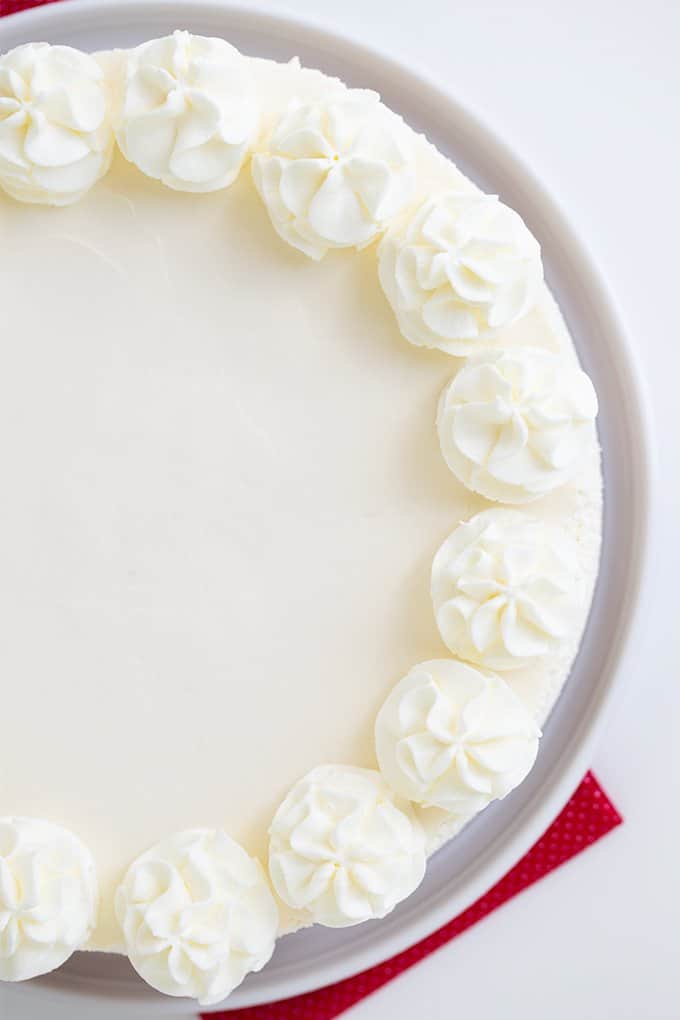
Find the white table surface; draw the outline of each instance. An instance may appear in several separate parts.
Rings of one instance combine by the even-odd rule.
[[[680,477],[679,420],[671,415],[679,403],[680,337],[678,328],[680,207],[677,190],[680,179],[680,2],[674,0],[393,0],[268,0],[261,8],[305,17],[369,43],[428,74],[473,109],[528,162],[560,203],[602,269],[640,354],[655,415],[659,480],[652,566],[652,596],[634,673],[628,678],[592,766],[625,817],[627,824],[350,1012],[351,1020],[449,1020],[458,1014],[479,1020],[566,1020],[615,1017],[619,1020],[678,1020],[680,1014],[677,985],[680,891],[678,790],[680,786],[680,623],[678,612]]]
[[[376,46],[413,67],[419,67],[474,110],[528,162],[560,204],[600,265],[640,355],[656,417],[660,498],[654,530],[652,596],[635,675],[629,676],[592,766],[626,819],[624,826],[351,1011],[347,1020],[450,1020],[455,1016],[474,1016],[476,1020],[584,1020],[613,1017],[622,1020],[679,1020],[677,969],[680,952],[680,814],[676,808],[680,786],[680,624],[678,610],[680,485],[679,420],[680,329],[674,311],[680,295],[680,200],[680,3],[676,0],[363,0],[269,2],[262,7],[305,17]]]

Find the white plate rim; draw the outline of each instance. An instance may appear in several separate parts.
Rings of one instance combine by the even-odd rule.
[[[179,26],[207,17],[248,26],[298,40],[300,48],[314,47],[350,64],[371,65],[384,76],[398,81],[432,109],[439,110],[500,168],[498,174],[522,182],[527,204],[558,240],[564,262],[574,269],[599,327],[599,335],[613,356],[619,393],[625,400],[630,479],[628,567],[617,622],[606,663],[606,676],[601,677],[587,717],[573,735],[557,766],[543,779],[541,793],[505,830],[503,846],[478,861],[474,872],[457,892],[377,937],[326,960],[322,967],[308,967],[303,960],[275,980],[266,981],[267,969],[237,991],[221,1009],[242,1007],[294,996],[348,977],[393,956],[433,932],[481,896],[524,855],[559,813],[587,770],[606,715],[621,685],[620,679],[635,656],[635,639],[640,624],[648,581],[646,552],[655,502],[654,464],[650,407],[635,352],[601,274],[555,201],[528,167],[468,107],[442,89],[424,70],[408,68],[379,50],[306,20],[270,13],[258,7],[200,0],[64,0],[0,19],[0,52],[7,48],[3,40],[17,30],[26,40],[36,33],[66,33],[90,19],[125,18],[128,25],[161,15]],[[119,988],[102,983],[59,981],[59,972],[26,986],[38,997],[85,997],[90,1004],[110,1003],[112,997],[131,1001]],[[144,994],[136,1003],[146,1014],[186,1012],[188,1005]]]

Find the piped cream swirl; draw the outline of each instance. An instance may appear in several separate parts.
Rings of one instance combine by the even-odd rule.
[[[110,164],[113,148],[113,137],[108,97],[102,70],[92,57],[68,46],[52,46],[46,43],[31,43],[19,47],[0,57],[0,186],[15,199],[25,202],[62,206],[78,200],[105,174]]]
[[[567,482],[578,468],[590,437],[589,432],[597,412],[597,398],[590,379],[582,370],[557,355],[543,350],[518,348],[511,351],[488,352],[469,359],[443,393],[439,405],[437,423],[441,449],[449,468],[467,487],[490,499],[516,504],[529,502],[550,492]]]
[[[443,639],[451,651],[462,659],[492,669],[505,670],[520,667],[558,649],[576,630],[584,596],[583,580],[578,565],[578,550],[566,532],[515,510],[492,509],[478,514],[456,528],[435,555],[432,570],[432,595],[437,624]]]
[[[236,177],[256,137],[259,124],[259,108],[247,62],[239,52],[224,40],[191,35],[183,30],[142,45],[126,54],[116,125],[116,136],[123,154],[146,174],[177,190],[196,192],[209,192],[228,186]]]
[[[396,798],[377,771],[346,766],[328,765],[315,768],[294,786],[277,810],[270,829],[270,872],[276,891],[284,902],[310,920],[332,927],[343,927],[384,916],[419,885],[425,870],[424,835],[409,806]]]
[[[437,807],[465,820],[480,811],[492,800],[502,798],[524,779],[535,761],[540,733],[533,719],[505,681],[499,677],[455,660],[435,660],[416,665],[392,690],[377,717],[375,730],[377,755],[382,773],[389,785],[405,797],[426,807]]]
[[[371,242],[400,210],[410,194],[412,182],[409,160],[384,108],[374,92],[354,90],[339,100],[303,104],[294,102],[253,157],[254,181],[276,230],[285,241],[314,259],[320,259],[330,248],[361,247]]]
[[[426,201],[414,215],[396,223],[381,242],[379,254],[380,281],[406,339],[419,346],[435,347],[455,355],[466,355],[492,344],[498,331],[520,319],[536,303],[543,274],[539,246],[517,213],[501,203],[494,197],[471,188],[467,191],[450,191]]]
[[[98,904],[98,888],[93,858],[86,846],[71,832],[45,820],[21,817],[0,817],[0,981],[21,981],[49,972],[58,967],[85,943],[96,923]]]
[[[136,970],[151,986],[168,995],[193,997],[203,1006],[222,1001],[252,971],[260,970],[271,957],[278,928],[278,911],[261,865],[221,830],[196,829],[174,834],[144,853],[130,867],[116,894],[116,913],[123,931],[129,957]]]

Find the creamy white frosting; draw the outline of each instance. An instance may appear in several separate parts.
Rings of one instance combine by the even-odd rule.
[[[560,643],[572,635],[579,617],[584,594],[575,545],[566,532],[516,510],[492,509],[481,513],[456,528],[435,555],[432,570],[432,597],[438,626],[443,639],[451,651],[462,659],[493,669],[515,669],[560,648]]]
[[[276,230],[283,239],[312,258],[319,259],[332,247],[361,247],[371,242],[400,210],[410,194],[412,181],[408,157],[377,95],[369,91],[351,90],[346,97],[325,102],[301,103],[294,101],[252,159],[254,180]]]
[[[537,301],[543,276],[539,245],[519,216],[496,198],[472,189],[450,191],[426,201],[413,216],[396,224],[384,237],[379,250],[379,274],[383,289],[396,315],[402,334],[417,346],[436,347],[455,355],[465,355],[490,344],[500,329],[520,319]]]
[[[191,35],[185,31],[176,31],[170,36],[143,44],[126,55],[115,134],[123,154],[146,174],[177,190],[196,192],[207,192],[227,187],[236,177],[258,132],[259,111],[248,63],[236,49],[224,40]]]
[[[445,534],[453,519],[471,513],[483,500],[461,490],[440,466],[436,443],[418,447],[415,438],[423,435],[422,407],[432,407],[431,394],[440,391],[449,373],[442,358],[424,358],[406,344],[393,357],[394,319],[373,280],[373,251],[309,268],[271,241],[271,232],[248,176],[244,174],[226,203],[222,193],[186,203],[150,184],[132,167],[119,158],[107,182],[80,207],[59,212],[57,230],[46,234],[41,210],[13,209],[8,201],[0,208],[1,232],[14,250],[23,247],[23,263],[13,260],[11,284],[17,296],[3,307],[25,338],[41,351],[45,320],[63,323],[51,373],[71,371],[69,409],[60,406],[52,419],[67,427],[36,438],[36,448],[50,465],[59,507],[49,526],[66,539],[59,549],[68,561],[69,588],[57,592],[60,614],[45,646],[75,664],[67,683],[81,689],[92,660],[111,674],[107,706],[107,718],[119,715],[128,738],[127,774],[139,774],[139,757],[148,758],[150,746],[159,768],[149,777],[143,795],[132,803],[117,770],[107,767],[120,749],[92,739],[87,723],[92,707],[86,700],[78,701],[70,720],[73,727],[82,725],[76,752],[51,747],[53,725],[43,728],[32,763],[0,794],[22,804],[42,780],[46,763],[60,774],[51,773],[54,790],[78,789],[79,798],[57,795],[58,816],[83,835],[95,851],[104,897],[99,922],[87,948],[123,951],[124,945],[113,911],[113,892],[127,863],[162,832],[185,826],[187,805],[210,825],[226,825],[251,852],[263,855],[266,824],[270,820],[272,782],[285,788],[315,760],[323,760],[328,747],[342,760],[373,764],[373,746],[366,728],[355,725],[366,705],[379,703],[384,695],[380,679],[385,663],[400,661],[387,675],[399,675],[402,663],[438,654],[436,633],[431,627],[431,609],[407,593],[415,565],[431,555],[427,535]],[[306,212],[297,217],[286,207],[277,230],[293,244],[317,258],[329,248],[355,244],[337,231],[355,231],[358,247],[382,230],[407,193],[411,167],[417,172],[418,195],[435,194],[459,174],[424,138],[415,136],[378,103],[377,97],[343,92],[343,84],[293,64],[285,66],[266,61],[244,60],[244,67],[253,73],[266,117],[284,108],[292,94],[327,112],[333,104],[343,106],[343,114],[333,120],[334,140],[345,116],[343,96],[374,112],[389,137],[368,131],[360,138],[365,162],[352,163],[355,152],[335,152],[327,176],[342,162],[344,177],[335,190],[337,201],[324,194],[312,229]],[[325,912],[330,924],[354,924],[363,910],[377,917],[395,900],[395,888],[408,889],[420,867],[419,852],[407,850],[420,839],[410,809],[399,800],[367,798],[353,790],[350,800],[371,805],[366,817],[314,805],[315,836],[302,828],[302,850],[313,854],[318,836],[336,866],[341,851],[343,879],[330,883],[307,908],[280,904],[282,933]],[[3,645],[5,672],[40,678],[40,651],[28,658],[23,605],[37,607],[33,593],[40,587],[42,620],[51,623],[54,605],[52,548],[44,558],[46,584],[39,586],[23,570],[17,534],[32,552],[44,515],[43,482],[36,475],[37,511],[33,518],[27,515],[26,480],[21,476],[21,498],[10,509],[16,526],[5,530],[13,536],[8,562],[18,566],[2,611],[13,614],[12,635]],[[126,904],[125,914],[134,931],[140,933],[139,957],[170,994],[200,994],[212,980],[201,967],[210,969],[211,952],[196,954],[192,929],[176,930],[168,912],[174,902],[170,896],[157,910],[149,904],[154,925],[158,921],[162,934],[150,936],[139,916],[146,913],[144,901]],[[599,515],[596,446],[592,427],[587,449],[593,477],[541,505],[554,518],[571,520],[580,543],[590,543],[583,558],[591,580],[595,573]],[[229,760],[242,761],[255,724],[261,740],[263,723],[258,711],[259,682],[274,673],[285,681],[278,686],[285,692],[294,684],[306,707],[303,725],[279,691],[270,715],[275,722],[268,731],[269,760],[254,763],[245,792],[237,769],[224,768],[224,717],[230,714]],[[254,664],[249,620],[254,614],[247,607],[238,643],[231,634],[226,652],[218,620],[237,612],[256,598],[255,571],[259,560],[266,562],[266,592],[271,596],[271,577],[278,572],[283,579],[279,615],[262,656]],[[227,176],[214,178],[214,167],[192,129],[185,160],[181,152],[166,184],[192,190],[225,186],[241,156],[237,141],[227,160],[221,141],[206,144]],[[530,678],[513,676],[513,684],[537,718],[543,719],[566,674],[585,615],[585,606],[576,623],[571,622],[571,646],[534,666]],[[187,667],[194,670],[218,727],[210,739],[201,731],[200,752],[178,764],[172,749],[186,737],[185,705],[181,697]],[[554,343],[560,350],[560,364],[566,367],[573,357],[567,334],[543,287],[541,305],[519,325],[524,343]],[[340,585],[328,631],[322,591],[315,589],[319,556],[327,553],[329,528],[333,528],[334,571],[362,579],[353,592]],[[274,366],[272,378],[289,380],[278,388],[293,393],[302,373],[306,381],[324,379],[324,387],[309,387],[302,400],[280,401],[275,387],[258,404],[257,421],[251,416],[247,397],[251,378],[261,382],[262,365]],[[289,847],[281,843],[294,905],[306,899],[305,879],[324,882],[323,860],[318,867],[300,858],[292,839]],[[155,730],[158,699],[148,695],[131,719],[118,684],[139,683],[142,676],[147,693],[157,686],[164,704],[162,735]],[[374,385],[373,371],[382,374],[369,399],[352,408],[352,428],[348,428],[347,415],[337,414],[330,425],[324,421],[326,394],[343,410],[354,379],[361,389]],[[300,654],[323,670],[336,703],[330,724],[326,694],[322,712],[315,700],[318,691],[300,676]],[[107,307],[108,314],[98,327],[97,344],[92,348],[87,317],[71,316],[77,289],[86,292],[93,307]],[[260,514],[269,535],[272,505],[282,506],[285,529],[283,542],[273,536],[263,557],[252,556],[253,547],[260,549]],[[125,83],[126,54],[120,52],[100,58],[107,84],[117,93]],[[338,654],[327,671],[327,638],[351,632],[356,671]],[[28,314],[35,279],[49,274],[54,291],[37,321]],[[203,350],[211,355],[195,362],[190,387],[186,387],[186,328],[200,332]],[[314,176],[305,165],[293,172],[284,192],[295,208],[304,206],[304,182],[310,183]],[[170,544],[166,530],[141,533],[140,520],[157,520],[158,509],[174,505]],[[95,393],[103,427],[83,440],[82,420],[89,420],[90,406],[84,392]],[[107,380],[83,372],[83,350],[107,358]],[[254,341],[222,357],[225,322],[234,335],[248,335]],[[488,704],[500,704],[497,685],[471,699],[465,718]],[[318,465],[326,459],[338,465],[327,474],[331,485],[297,485],[299,479],[318,481]],[[499,791],[507,777],[495,757],[484,781]],[[180,124],[167,125],[178,112],[174,107],[159,117],[159,130],[180,137]],[[22,412],[9,384],[2,404],[8,420]],[[256,304],[281,309],[274,342],[270,342],[271,322]],[[110,827],[102,824],[97,810],[104,802],[107,817],[116,818],[116,842],[111,844]],[[489,316],[499,294],[474,305],[476,317]],[[23,354],[12,352],[18,366],[27,363],[30,378],[33,349],[23,343]],[[148,45],[148,49],[166,42],[181,64],[181,47],[177,36]],[[150,156],[165,173],[172,156],[164,160],[155,139]],[[216,973],[210,995],[239,968],[230,957],[228,976]],[[224,512],[234,518],[233,547],[225,539]],[[41,392],[43,402],[59,398],[60,390],[48,383]],[[176,72],[158,63],[151,68],[166,83]],[[441,701],[429,719],[440,739]],[[341,457],[322,457],[329,435]],[[385,442],[386,457],[380,457],[366,436]],[[291,344],[296,349],[295,370],[285,377]],[[380,485],[364,494],[374,478],[376,461],[381,463]],[[306,162],[290,153],[278,155],[286,166]],[[117,649],[102,666],[100,648],[106,644]],[[94,562],[81,555],[83,539],[95,550]],[[309,324],[324,321],[323,346]],[[119,495],[134,490],[134,505],[122,506]],[[371,334],[371,346],[353,342],[367,328]],[[123,428],[118,414],[121,393],[127,394]],[[342,815],[334,831],[324,840],[318,834]],[[409,400],[396,407],[393,394],[408,390]],[[116,527],[100,528],[114,506]],[[347,604],[346,625],[338,626],[337,607],[344,612],[343,599]],[[300,645],[296,645],[295,625],[306,620]],[[229,701],[237,694],[241,712],[229,713]],[[235,681],[224,679],[223,663],[228,659]],[[187,555],[173,556],[188,533]],[[156,875],[166,862],[157,860],[145,875]],[[275,187],[269,212],[282,208]],[[312,468],[303,478],[301,466],[310,452]],[[151,365],[158,385],[144,386]],[[61,685],[53,709],[58,714],[64,697]],[[240,241],[236,258],[228,243],[235,235]],[[395,541],[405,551],[406,561],[394,556]],[[80,623],[81,608],[88,618],[87,638]],[[490,266],[487,283],[502,287]],[[202,513],[207,504],[216,511],[207,523]],[[211,587],[219,575],[230,579],[223,587]],[[328,783],[334,806],[339,782]],[[396,130],[398,157],[387,154],[394,139]],[[187,165],[205,178],[197,186]],[[257,959],[260,942],[257,928],[252,956]],[[23,603],[16,596],[24,580],[27,586]],[[130,672],[130,648],[135,650],[134,678]],[[220,435],[240,436],[225,447]],[[58,469],[65,448],[68,454],[65,470]],[[226,571],[215,570],[216,557],[227,565]],[[323,393],[324,401],[309,396],[313,388]],[[383,430],[373,431],[376,420],[390,425]],[[502,342],[493,329],[484,339]],[[401,164],[404,138],[408,143],[408,155]],[[144,436],[144,443],[130,443],[129,436]],[[346,361],[336,359],[347,341]],[[28,418],[21,443],[32,432]],[[83,759],[93,764],[86,775],[82,770]],[[520,628],[509,627],[514,645]],[[313,666],[303,672],[313,677],[320,674]],[[158,949],[166,936],[169,941],[167,952]],[[344,457],[345,444],[359,440]],[[525,598],[521,611],[531,608],[531,598]],[[361,216],[347,215],[347,209],[360,209]],[[413,831],[396,819],[399,815],[413,826]],[[473,789],[458,791],[474,800]],[[497,249],[484,252],[498,261]],[[430,775],[420,757],[424,780]],[[34,607],[28,624],[35,630]],[[280,555],[283,546],[292,551],[288,557]],[[392,362],[398,362],[398,374],[392,375]],[[374,618],[371,614],[376,606],[384,607]],[[305,492],[302,509],[296,496]],[[256,282],[252,278],[252,265],[257,265]],[[238,949],[238,961],[249,954]],[[121,547],[110,545],[114,534]],[[209,938],[220,939],[214,927]],[[60,610],[67,604],[69,620]],[[422,646],[412,655],[413,642]],[[289,270],[297,274],[293,287]],[[162,465],[150,473],[149,464]],[[415,812],[421,818],[434,812]],[[474,430],[465,431],[469,443]],[[171,729],[177,740],[167,739]],[[395,444],[388,450],[389,435]]]
[[[406,802],[398,802],[378,771],[338,765],[318,766],[295,785],[277,810],[270,829],[270,873],[277,893],[287,905],[304,913],[310,920],[332,927],[341,927],[384,916],[419,885],[425,870],[424,834]]]
[[[272,955],[278,927],[278,909],[260,863],[221,830],[195,829],[172,835],[141,855],[129,868],[116,894],[116,912],[124,934],[128,954],[135,969],[154,988],[169,995],[193,997],[202,1005],[214,1004],[225,998],[249,972],[260,970]]]
[[[597,413],[597,398],[589,377],[575,365],[567,364],[558,354],[536,349],[519,348],[509,351],[490,351],[470,358],[444,391],[439,404],[437,423],[441,449],[448,466],[463,484],[490,499],[516,504],[529,502],[557,488],[570,479],[579,465],[590,440],[590,426]]]
[[[84,944],[97,922],[98,893],[94,862],[88,848],[71,832],[45,820],[20,817],[0,817],[0,981],[22,981],[50,971],[59,966]]]
[[[70,47],[31,43],[19,47],[0,57],[0,186],[15,199],[26,202],[65,206],[81,198],[108,169],[113,148],[113,138],[109,106],[101,69],[93,58]]]
[[[455,660],[434,660],[415,666],[393,689],[379,712],[375,726],[376,749],[381,771],[389,785],[403,796],[426,807],[439,807],[454,815],[468,818],[480,811],[492,800],[504,797],[526,777],[536,758],[540,732],[531,716],[505,681],[499,677]]]

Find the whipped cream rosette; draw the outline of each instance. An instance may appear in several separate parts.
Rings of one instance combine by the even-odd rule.
[[[381,771],[389,785],[403,796],[426,807],[437,807],[467,820],[495,799],[503,798],[526,777],[536,759],[540,732],[531,716],[506,682],[499,677],[455,660],[434,660],[417,665],[393,688],[378,715],[375,729],[376,749]]]
[[[397,799],[377,771],[347,766],[327,765],[317,767],[295,785],[277,810],[270,828],[270,873],[277,893],[287,905],[302,913],[310,920],[332,927],[342,927],[385,916],[420,884],[425,870],[424,834],[408,804]]]
[[[209,192],[228,186],[236,177],[256,137],[259,124],[259,109],[248,66],[241,54],[224,40],[191,35],[184,31],[176,31],[170,36],[141,45],[126,55],[116,127],[117,141],[126,158],[148,175],[177,190],[196,192]]]
[[[114,142],[107,92],[102,71],[94,58],[69,47],[39,43],[23,45],[0,57],[0,186],[15,199],[25,202],[62,206],[78,200],[105,174],[110,164]]]
[[[193,997],[203,1006],[222,1001],[250,972],[260,970],[272,955],[278,928],[278,911],[262,866],[221,830],[196,829],[172,835],[140,856],[130,867],[116,894],[116,910],[132,965],[149,984],[168,995]]]
[[[466,355],[493,342],[499,330],[514,323],[530,310],[538,298],[543,277],[540,247],[519,216],[495,197],[472,189],[450,191],[426,201],[414,215],[399,222],[387,233],[380,246],[379,257],[380,281],[405,338],[417,346],[435,347],[454,355]]]
[[[591,438],[590,432],[598,409],[597,398],[589,377],[578,366],[566,364],[560,356],[543,350],[518,348],[511,351],[486,352],[469,359],[444,391],[439,404],[437,424],[441,449],[448,466],[463,484],[487,498],[516,504],[529,502],[565,484],[577,470]]]
[[[336,100],[306,104],[294,102],[252,159],[254,180],[275,229],[284,240],[314,259],[321,259],[330,248],[361,247],[371,242],[403,207],[411,191],[412,179],[409,161],[388,113],[375,93],[356,90]]]
[[[491,669],[506,670],[518,668],[559,649],[563,641],[572,635],[579,619],[584,596],[583,580],[578,565],[578,550],[568,534],[520,511],[494,509],[480,513],[458,526],[435,554],[432,569],[432,595],[437,624],[443,639],[451,651],[462,659]]]
[[[0,817],[0,980],[21,981],[49,972],[62,964],[85,943],[97,921],[98,889],[94,862],[88,848],[71,832],[45,820],[19,817]]]

